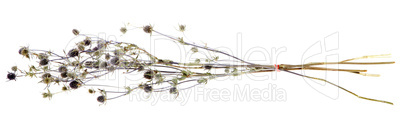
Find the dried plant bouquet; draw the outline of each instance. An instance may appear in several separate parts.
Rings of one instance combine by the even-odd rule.
[[[179,62],[154,56],[154,55],[133,43],[104,40],[98,37],[92,37],[85,34],[81,34],[78,30],[74,29],[72,34],[84,38],[74,46],[74,48],[65,50],[64,53],[55,53],[49,50],[45,50],[33,49],[29,47],[23,47],[18,50],[19,54],[31,60],[36,61],[26,70],[20,69],[20,67],[13,66],[12,71],[7,74],[8,80],[15,80],[19,77],[24,77],[39,78],[41,83],[45,84],[45,90],[42,94],[44,98],[51,98],[56,94],[85,87],[89,87],[89,93],[98,93],[97,101],[101,103],[127,95],[131,93],[135,90],[142,90],[151,95],[152,93],[168,91],[170,94],[178,96],[180,91],[191,88],[197,85],[206,84],[211,80],[220,77],[235,76],[253,73],[265,73],[278,71],[285,72],[299,76],[328,83],[343,90],[344,91],[361,99],[389,104],[394,104],[391,102],[365,97],[359,95],[349,90],[327,80],[298,73],[296,72],[300,70],[337,71],[366,76],[378,76],[380,75],[366,73],[366,70],[354,69],[335,69],[323,67],[321,65],[335,65],[339,64],[362,65],[371,65],[392,64],[395,62],[354,62],[357,60],[371,58],[378,58],[389,57],[389,55],[375,55],[349,59],[337,62],[317,62],[297,65],[283,64],[255,64],[226,53],[206,46],[188,42],[181,37],[175,37],[162,33],[155,29],[150,24],[133,29],[142,29],[146,34],[155,35],[160,35],[175,42],[186,46],[191,47],[191,51],[195,53],[199,50],[205,50],[233,58],[229,63],[227,60],[220,60],[218,56],[213,56],[197,59],[193,62],[187,63]],[[121,87],[119,91],[113,90],[113,86],[108,85],[90,84],[90,82],[108,74],[116,72],[116,70],[123,70],[122,73],[127,74],[140,73],[143,77],[143,81],[137,86],[127,86]],[[179,25],[178,31],[184,32],[186,27],[185,25]],[[126,27],[123,27],[119,30],[124,34],[128,31]],[[101,87],[98,89],[92,89],[93,86]],[[180,86],[183,84],[191,84],[184,87]],[[233,62],[239,63],[234,66]]]

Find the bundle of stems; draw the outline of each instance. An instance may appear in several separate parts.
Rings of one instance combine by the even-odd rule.
[[[340,64],[361,65],[371,65],[392,64],[396,62],[355,62],[356,60],[372,58],[382,58],[391,56],[389,55],[375,55],[359,57],[336,62],[315,62],[311,63],[294,65],[288,64],[257,64],[249,62],[229,54],[206,46],[184,41],[183,37],[176,37],[164,34],[156,30],[150,25],[135,28],[140,28],[146,33],[152,35],[157,34],[165,37],[177,43],[190,47],[195,54],[199,49],[224,55],[233,58],[232,62],[237,62],[237,65],[224,60],[220,60],[218,56],[199,58],[190,63],[178,62],[172,60],[159,58],[144,49],[133,43],[114,41],[110,41],[80,33],[78,30],[74,29],[73,34],[84,38],[72,48],[60,55],[49,50],[30,49],[29,47],[22,47],[18,52],[24,57],[38,60],[35,64],[29,66],[29,70],[22,70],[16,66],[12,66],[12,71],[7,74],[8,80],[16,80],[17,77],[22,77],[27,76],[41,79],[40,82],[45,84],[45,90],[42,94],[44,98],[51,98],[55,95],[69,90],[73,90],[84,87],[104,87],[101,89],[88,89],[89,93],[100,93],[96,100],[101,103],[127,95],[136,90],[142,90],[148,93],[168,91],[170,93],[178,96],[180,91],[202,84],[206,84],[209,80],[221,77],[236,76],[254,73],[263,73],[281,71],[306,78],[317,80],[328,83],[345,91],[361,99],[390,104],[394,104],[391,102],[365,97],[359,95],[345,88],[324,79],[297,73],[294,71],[303,70],[334,71],[345,72],[355,74],[378,77],[379,75],[366,73],[367,70],[355,69],[336,69],[321,67],[323,65],[336,65]],[[98,84],[89,84],[93,81],[110,73],[114,73],[117,70],[123,70],[123,74],[142,73],[144,81],[135,86],[124,86],[122,87]],[[52,85],[60,86],[61,83],[61,90],[50,89]],[[179,25],[179,31],[185,32],[185,25]],[[127,32],[127,28],[123,26],[120,30],[123,34]],[[113,91],[112,88],[119,88],[125,91]],[[183,87],[178,87],[185,83],[191,86]]]

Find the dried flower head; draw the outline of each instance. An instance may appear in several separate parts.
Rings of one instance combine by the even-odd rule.
[[[110,54],[108,53],[105,54],[105,59],[108,60],[110,59]]]
[[[184,25],[180,24],[179,27],[179,31],[184,32],[186,29],[186,25]]]
[[[67,91],[69,89],[65,86],[63,86],[62,89],[62,91]]]
[[[108,64],[107,62],[102,62],[101,64],[100,62],[100,66],[99,64],[100,68],[105,69],[103,68],[107,68]]]
[[[46,59],[41,59],[39,63],[39,64],[43,66],[44,65],[48,65],[49,61],[49,59],[45,58]]]
[[[147,25],[143,27],[143,31],[146,33],[152,33],[153,29],[153,27],[151,25]]]
[[[81,33],[76,29],[74,29],[73,28],[72,33],[77,36],[78,35]]]
[[[58,69],[58,71],[62,73],[63,72],[67,72],[68,70],[66,66],[60,66]]]
[[[7,75],[7,79],[11,80],[15,80],[16,78],[16,77],[15,73],[8,73]]]
[[[144,73],[144,78],[149,79],[153,79],[155,75],[155,71],[153,70],[149,70]]]
[[[49,83],[53,82],[53,78],[49,77],[47,78],[45,78],[41,81],[45,84],[51,84]]]
[[[77,49],[71,49],[68,53],[69,58],[70,57],[73,57],[78,56],[79,52],[79,50]]]
[[[147,93],[149,93],[153,91],[153,90],[152,86],[148,85],[145,85],[144,87],[144,91]]]
[[[120,57],[113,57],[110,61],[111,64],[114,65],[118,65],[120,63],[119,58]]]
[[[71,82],[70,82],[69,86],[71,87],[69,88],[76,89],[80,86],[82,85],[77,81],[75,80]]]
[[[76,74],[72,72],[67,72],[67,77],[72,78],[70,79],[75,79],[76,78]]]
[[[109,66],[108,68],[107,66],[107,70],[111,72],[112,71],[116,70],[117,69],[113,66]]]
[[[86,38],[84,41],[84,45],[87,46],[89,46],[91,43],[92,42],[90,38]]]
[[[23,47],[19,49],[19,54],[23,55],[25,57],[29,58],[29,49],[27,47]]]
[[[42,78],[43,79],[52,77],[52,75],[50,73],[46,73],[41,76]]]
[[[169,93],[172,94],[178,94],[178,89],[175,87],[173,87],[169,89]]]
[[[40,53],[38,56],[39,59],[47,59],[48,57],[48,55],[44,53]]]
[[[51,98],[52,96],[52,94],[50,93],[42,93],[42,97],[45,98]]]
[[[198,48],[194,47],[193,48],[192,46],[191,51],[195,53],[198,52]]]
[[[14,66],[10,69],[15,72],[18,70],[18,67],[16,66]]]
[[[96,47],[95,47],[91,50],[94,51],[96,51],[100,48]]]
[[[101,95],[102,96],[98,96],[97,99],[98,102],[103,103],[105,102],[105,96]]]
[[[127,31],[127,28],[125,27],[121,27],[120,29],[120,33],[121,31],[124,35]]]
[[[59,75],[63,78],[64,78],[68,77],[67,72],[66,70],[65,72],[63,72]]]
[[[142,65],[138,67],[137,70],[140,71],[144,70],[144,65],[143,67]]]
[[[212,66],[210,65],[204,65],[204,68],[208,70],[212,69]]]
[[[78,50],[83,51],[85,50],[85,46],[83,45],[78,45],[77,48]]]

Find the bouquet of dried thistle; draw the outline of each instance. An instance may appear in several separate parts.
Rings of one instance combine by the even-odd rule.
[[[178,96],[181,90],[188,89],[200,84],[206,84],[210,80],[221,77],[232,76],[254,73],[264,73],[277,71],[281,71],[306,78],[317,80],[328,83],[344,91],[361,99],[389,104],[394,104],[391,102],[365,97],[324,79],[297,73],[294,71],[301,70],[337,71],[366,76],[378,76],[380,75],[366,73],[366,70],[354,69],[333,69],[319,66],[324,65],[336,65],[340,64],[361,65],[371,65],[392,64],[395,62],[353,62],[360,59],[389,57],[389,55],[376,55],[359,57],[336,62],[316,62],[296,65],[284,64],[275,65],[273,64],[257,64],[243,60],[239,58],[221,51],[203,45],[199,45],[185,41],[182,37],[175,37],[159,32],[150,25],[135,28],[141,28],[146,34],[155,35],[160,35],[177,43],[190,47],[192,52],[198,52],[198,50],[204,50],[224,55],[233,58],[232,62],[241,63],[236,65],[227,62],[227,60],[220,60],[218,56],[206,57],[201,59],[197,59],[193,62],[185,63],[157,57],[135,44],[126,42],[110,41],[80,33],[76,28],[72,31],[74,35],[84,37],[81,41],[77,43],[74,48],[66,50],[62,54],[53,52],[49,50],[32,49],[28,47],[23,47],[18,50],[19,54],[26,58],[36,60],[35,64],[30,65],[27,70],[23,70],[16,66],[12,66],[12,71],[7,74],[8,80],[15,80],[19,77],[32,77],[39,78],[41,83],[45,85],[45,90],[42,94],[44,98],[51,98],[55,95],[70,90],[75,90],[80,88],[98,86],[104,89],[88,89],[90,93],[98,93],[97,101],[101,103],[127,95],[136,90],[142,90],[148,94],[167,91],[171,94]],[[125,86],[120,88],[120,91],[110,90],[114,86],[88,83],[117,70],[123,70],[123,74],[141,73],[144,81],[137,86]],[[184,25],[179,25],[178,31],[185,32],[186,26]],[[124,34],[128,31],[126,27],[123,27],[119,30]],[[180,87],[183,83],[190,84],[190,86],[184,87]],[[54,85],[63,87],[51,87]]]

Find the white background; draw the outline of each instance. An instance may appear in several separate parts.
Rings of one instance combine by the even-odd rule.
[[[343,1],[326,2],[322,1],[298,1],[266,2],[254,1],[240,2],[228,1],[224,2],[212,1],[193,2],[185,1],[156,1],[138,2],[130,1],[88,2],[71,0],[67,2],[49,1],[23,1],[1,2],[0,10],[1,57],[2,62],[0,75],[4,75],[4,82],[1,82],[0,101],[0,132],[149,132],[287,132],[349,132],[353,131],[364,132],[400,132],[402,101],[399,77],[402,37],[401,3],[385,1],[377,2],[363,1],[359,2]],[[243,33],[243,51],[259,46],[266,49],[286,47],[287,51],[278,56],[278,63],[299,64],[302,55],[308,47],[335,32],[339,32],[339,60],[366,55],[393,53],[393,57],[384,61],[394,60],[397,64],[362,67],[370,72],[383,74],[378,78],[339,73],[339,84],[363,96],[393,101],[395,106],[362,100],[340,90],[339,97],[335,100],[327,97],[312,88],[300,77],[281,72],[276,80],[256,81],[246,77],[241,80],[211,81],[205,88],[225,89],[233,90],[234,85],[243,86],[248,84],[252,88],[263,89],[272,83],[285,90],[287,98],[285,102],[263,101],[195,101],[195,96],[190,97],[188,103],[182,105],[178,102],[160,102],[154,105],[148,102],[131,101],[126,97],[108,102],[106,106],[98,106],[95,95],[88,94],[85,88],[57,95],[50,101],[41,97],[44,85],[38,83],[39,79],[21,78],[8,82],[5,77],[11,66],[17,65],[22,69],[27,69],[27,63],[32,63],[18,55],[19,46],[29,46],[36,49],[50,49],[60,52],[73,37],[71,30],[76,27],[83,33],[96,34],[102,32],[120,38],[119,28],[128,22],[138,26],[153,24],[155,28],[170,34],[177,33],[175,29],[178,23],[187,25],[187,36],[196,42],[207,42],[209,47],[225,47],[236,50],[236,33]],[[136,43],[149,50],[149,36],[145,34],[138,36],[128,33],[124,38]]]

